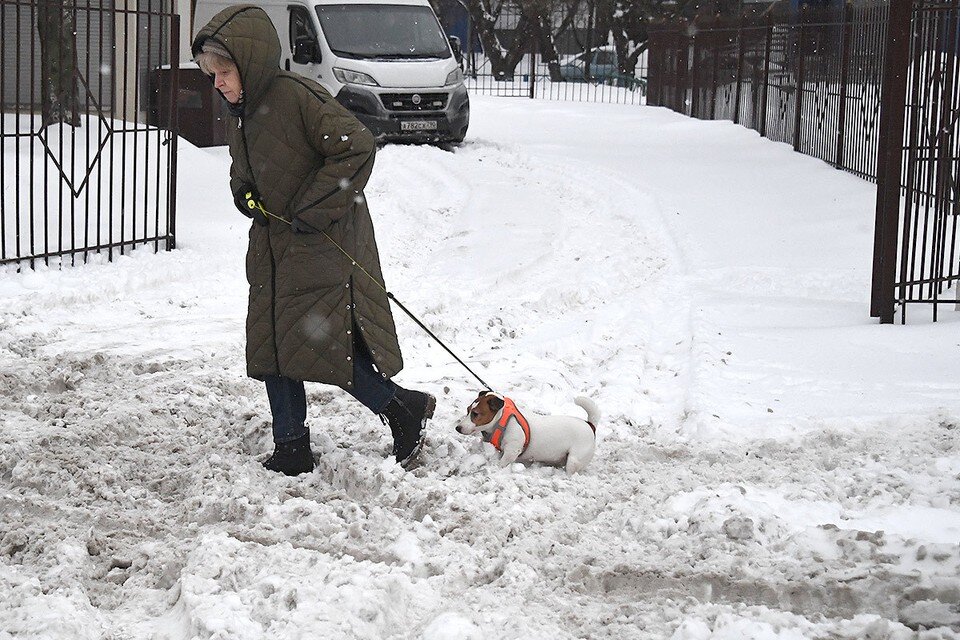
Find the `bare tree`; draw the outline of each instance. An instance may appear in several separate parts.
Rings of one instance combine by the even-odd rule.
[[[559,55],[556,44],[557,39],[571,27],[581,6],[580,0],[521,0],[520,10],[532,26],[532,31],[538,46],[542,62],[547,64],[552,81],[558,82],[563,80],[560,71]]]
[[[646,50],[649,36],[648,30],[651,23],[656,20],[682,18],[692,19],[697,16],[712,15],[734,15],[741,5],[740,0],[597,0],[598,12],[609,26],[609,34],[617,54],[619,72],[628,77],[634,77],[640,55]],[[598,14],[598,24],[602,20]]]
[[[528,47],[533,31],[533,26],[527,16],[521,11],[509,45],[505,46],[496,30],[497,21],[508,7],[516,7],[507,0],[466,0],[466,5],[475,31],[491,64],[492,73],[496,80],[512,80],[516,69]]]
[[[38,5],[37,26],[41,50],[41,81],[42,127],[61,122],[74,126],[80,126],[78,102],[77,79],[76,19],[74,8],[58,0],[41,0]]]

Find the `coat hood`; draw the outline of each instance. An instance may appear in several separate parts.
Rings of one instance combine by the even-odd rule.
[[[201,53],[204,42],[209,38],[214,39],[228,51],[236,63],[239,71],[243,90],[245,106],[257,103],[278,75],[281,49],[276,29],[268,16],[261,8],[251,5],[239,5],[226,8],[214,16],[197,34],[191,47],[194,58]]]

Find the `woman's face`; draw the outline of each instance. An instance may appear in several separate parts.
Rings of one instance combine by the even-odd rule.
[[[214,75],[214,87],[220,91],[228,102],[235,104],[239,102],[241,98],[242,90],[241,80],[237,66],[230,62],[226,62],[221,65],[216,67],[211,66],[210,70]]]

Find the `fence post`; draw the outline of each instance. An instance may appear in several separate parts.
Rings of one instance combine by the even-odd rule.
[[[179,130],[179,111],[178,107],[179,87],[180,47],[180,16],[174,13],[171,17],[171,38],[170,63],[171,67],[170,110],[170,131],[168,139],[168,155],[169,159],[168,182],[168,196],[169,200],[168,215],[168,225],[167,250],[171,251],[176,249],[176,229],[177,157]]]
[[[530,99],[535,99],[536,55],[537,57],[538,44],[535,39],[532,43],[530,57],[530,65],[529,72],[530,76],[529,89],[529,95]]]
[[[798,48],[798,71],[796,81],[795,108],[794,121],[794,137],[793,146],[795,151],[801,152],[802,114],[802,109],[805,74],[804,72],[805,68],[805,24],[808,13],[808,5],[804,5],[801,10],[799,20],[800,28]]]
[[[871,304],[871,317],[880,317],[880,323],[892,323],[894,319],[898,232],[901,197],[901,175],[903,155],[911,17],[914,0],[899,0],[890,3],[881,92],[880,132],[878,143],[877,172],[877,196]]]
[[[844,152],[848,72],[852,32],[852,6],[851,2],[846,2],[842,14],[841,53],[839,88],[839,107],[837,129],[837,147],[835,161],[836,168],[843,168],[844,159]]]
[[[743,30],[745,19],[742,13],[739,17],[739,22],[737,34],[738,43],[737,54],[737,58],[736,85],[734,107],[733,122],[738,125],[740,121],[741,88],[742,86],[741,80],[743,65],[744,54],[743,45]]]
[[[685,114],[692,117],[697,109],[698,101],[697,83],[698,77],[697,71],[698,65],[698,34],[694,30],[688,37],[689,44],[687,49],[688,53],[685,67],[687,76],[689,78],[685,84],[689,86],[690,97],[689,103],[685,100],[686,94],[686,86],[684,93],[684,99],[682,103],[685,108]]]
[[[720,56],[722,32],[719,21],[714,21],[712,37],[708,41],[712,41],[713,66],[712,81],[712,89],[710,105],[710,113],[708,119],[713,121],[716,117],[716,108],[717,94],[719,90],[719,76]]]
[[[693,82],[690,78],[690,60],[692,55],[695,60],[695,50],[696,44],[695,35],[690,35],[689,25],[685,19],[681,19],[677,35],[677,47],[679,55],[677,65],[678,76],[676,85],[677,89],[674,98],[677,106],[676,111],[685,115],[691,115],[691,110],[696,94],[692,91],[689,105],[686,99],[688,84],[692,86]]]
[[[773,27],[773,18],[769,13],[767,16],[767,22],[763,76],[762,100],[759,114],[761,119],[761,125],[759,131],[761,136],[766,137],[767,119],[767,112],[769,81],[770,60],[772,49]]]

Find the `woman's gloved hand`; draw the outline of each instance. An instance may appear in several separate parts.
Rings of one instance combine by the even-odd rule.
[[[241,189],[234,194],[234,199],[235,205],[241,213],[250,218],[260,226],[267,226],[269,221],[267,217],[258,192],[251,185],[243,185]]]

